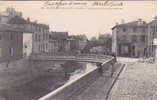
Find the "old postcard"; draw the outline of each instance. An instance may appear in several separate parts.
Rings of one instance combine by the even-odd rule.
[[[33,0],[35,1],[27,0],[14,0],[10,1],[0,1],[0,100],[157,100],[157,12],[157,1],[109,0]]]

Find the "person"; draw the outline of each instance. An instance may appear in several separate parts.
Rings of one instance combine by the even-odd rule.
[[[112,53],[113,58],[114,56],[114,61],[111,62],[111,77],[113,77],[114,71],[114,63],[117,62],[116,54],[114,53]]]
[[[115,53],[112,53],[111,57],[112,56],[113,56],[115,60],[115,62],[117,62],[117,58]]]
[[[101,76],[103,76],[103,67],[100,62],[99,64],[98,62],[97,67],[98,65],[98,70]]]
[[[111,66],[111,77],[113,77],[114,71],[114,65],[112,61]]]

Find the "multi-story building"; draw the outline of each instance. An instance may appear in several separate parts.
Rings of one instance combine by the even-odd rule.
[[[149,50],[149,54],[151,54],[151,56],[156,56],[157,58],[157,17],[155,17],[148,25],[148,34],[149,38],[148,42]]]
[[[15,28],[13,26],[5,24],[0,24],[0,61],[8,61],[16,59],[22,58],[23,54],[23,33],[21,29]]]
[[[148,47],[150,43],[148,42],[150,37],[148,33],[148,25],[144,20],[143,22],[140,18],[138,21],[135,21],[127,23],[122,24],[118,24],[112,28],[112,52],[116,53],[117,56],[121,56],[136,57],[141,57],[146,56],[149,54],[147,53]]]
[[[69,51],[70,51],[70,40],[68,38],[68,32],[51,32],[49,40],[49,53],[55,54],[60,53],[65,53]]]
[[[69,37],[70,41],[71,39],[70,44],[70,48],[72,49],[69,49],[73,52],[75,52],[79,53],[83,52],[83,50],[87,44],[88,39],[87,38],[85,35],[72,35],[70,36]]]
[[[49,38],[49,26],[44,24],[35,24],[35,30],[32,37],[33,41],[32,39],[33,42],[32,47],[33,50],[31,51],[34,53],[40,54],[41,53],[48,53]]]
[[[16,12],[14,8],[7,8],[6,11],[0,13],[0,23],[11,25],[17,28],[21,28],[23,33],[23,37],[25,37],[25,34],[30,35],[31,35],[32,39],[30,42],[31,42],[32,48],[28,48],[31,49],[32,53],[37,54],[48,52],[49,30],[49,26],[44,24],[42,24],[35,22],[30,21],[30,20],[28,17],[26,21],[22,16],[22,13],[17,11]],[[29,43],[25,43],[26,46],[26,44],[30,44],[28,45],[23,48],[25,49],[23,50],[27,49],[25,47],[29,47],[29,45],[31,44]],[[30,50],[29,51],[30,53]]]

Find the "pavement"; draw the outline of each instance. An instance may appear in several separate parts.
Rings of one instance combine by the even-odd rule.
[[[121,72],[118,78],[117,76],[117,80],[116,78],[106,77],[106,75],[97,79],[97,81],[92,84],[74,100],[157,100],[157,62],[156,64],[144,62],[144,63],[139,61],[139,59],[133,58],[127,58],[119,57],[118,60],[118,62],[123,63],[126,65]],[[116,81],[114,85],[113,84],[113,88],[111,84],[114,82],[112,81],[116,79]],[[113,75],[116,77],[117,75],[118,74]],[[106,93],[109,91],[109,94]],[[111,89],[111,91],[108,90]],[[109,88],[110,86],[111,88]]]
[[[117,80],[117,81],[113,87],[110,93],[108,100],[157,100],[157,64],[143,63],[142,63],[137,60],[133,60],[129,58],[121,58],[118,60],[126,63],[126,66]]]

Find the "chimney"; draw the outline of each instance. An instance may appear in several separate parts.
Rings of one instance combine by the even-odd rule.
[[[140,17],[138,20],[138,25],[142,25],[143,23],[142,19]]]
[[[140,18],[137,20],[140,22],[142,22],[142,19]]]

